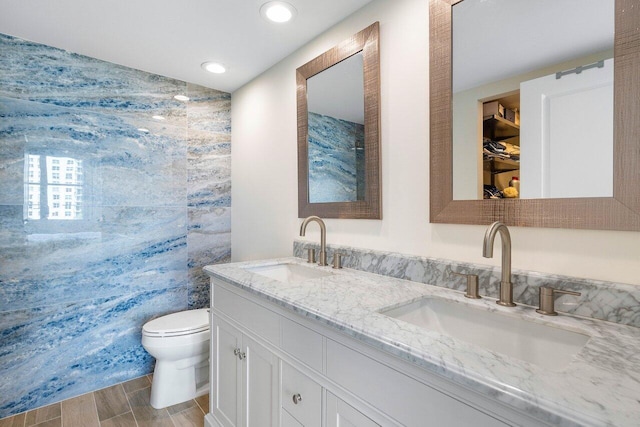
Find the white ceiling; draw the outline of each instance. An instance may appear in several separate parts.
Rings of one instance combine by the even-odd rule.
[[[126,66],[230,92],[242,86],[321,33],[372,0],[286,0],[297,8],[297,16],[292,22],[285,24],[269,23],[260,16],[259,8],[266,0],[106,0],[101,1],[81,0],[0,0],[0,32]],[[220,76],[203,71],[200,66],[205,61],[223,62],[228,71]]]

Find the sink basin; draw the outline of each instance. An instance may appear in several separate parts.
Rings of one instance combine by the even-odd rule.
[[[246,267],[245,270],[261,275],[265,277],[287,283],[299,282],[326,276],[333,274],[330,272],[295,264],[289,263],[283,263],[281,264],[276,264],[251,267]]]
[[[589,339],[588,335],[538,323],[492,311],[475,308],[464,304],[437,298],[425,298],[396,308],[380,311],[384,315],[408,322],[430,331],[434,331],[488,350],[525,361],[553,371],[560,371],[567,367],[577,353],[585,346]]]

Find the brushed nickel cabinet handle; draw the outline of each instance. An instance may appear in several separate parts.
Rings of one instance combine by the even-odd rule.
[[[298,393],[293,395],[293,401],[296,405],[300,402],[302,402],[302,396]]]

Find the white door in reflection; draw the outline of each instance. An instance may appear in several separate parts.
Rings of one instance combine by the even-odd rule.
[[[25,218],[35,220],[47,219],[52,220],[76,220],[83,219],[83,160],[69,157],[63,157],[26,153],[25,158]]]
[[[521,83],[520,89],[521,109],[520,137],[521,157],[520,169],[521,187],[521,198],[613,197],[613,59],[608,59],[599,67],[590,68],[581,72],[560,76],[554,74]]]

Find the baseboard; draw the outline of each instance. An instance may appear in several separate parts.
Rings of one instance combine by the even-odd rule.
[[[211,413],[207,413],[204,418],[204,421],[205,427],[223,427],[222,425],[217,422]]]

